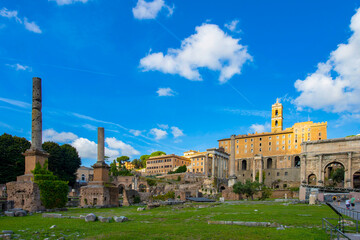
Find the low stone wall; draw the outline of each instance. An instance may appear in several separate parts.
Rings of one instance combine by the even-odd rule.
[[[285,193],[288,199],[289,198],[296,198],[296,195],[298,198],[298,194],[295,194],[298,192],[294,192],[289,190],[273,190],[272,193],[271,198],[285,198]]]

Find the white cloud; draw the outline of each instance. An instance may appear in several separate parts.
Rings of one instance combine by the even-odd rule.
[[[0,10],[0,16],[5,17],[10,19],[13,18],[19,23],[22,23],[22,21],[18,16],[18,12],[14,10],[15,11],[10,11],[6,8],[5,7]]]
[[[13,18],[15,19],[17,23],[22,24],[24,25],[27,30],[37,33],[42,33],[42,32],[39,26],[33,21],[34,22],[29,22],[27,18],[25,16],[23,22],[18,16],[18,12],[14,10],[15,11],[10,11],[6,8],[5,7],[0,10],[0,16],[5,17],[10,19]]]
[[[50,141],[61,143],[65,143],[76,140],[79,137],[73,133],[69,132],[63,132],[59,133],[57,132],[53,129],[48,129],[43,131],[43,142]]]
[[[226,23],[224,26],[229,30],[232,32],[235,32],[238,33],[242,31],[237,29],[237,25],[239,22],[239,20],[235,20],[237,19],[234,20],[229,23]]]
[[[250,129],[250,130],[253,134],[254,132],[261,133],[270,131],[271,126],[270,125],[269,123],[265,123],[264,125],[260,124],[252,124],[249,129]]]
[[[158,96],[174,96],[175,92],[170,88],[159,88],[157,91]]]
[[[178,138],[179,137],[184,136],[184,134],[182,130],[177,127],[173,126],[172,128],[171,126],[172,133],[174,137],[174,138]]]
[[[125,155],[130,157],[134,155],[139,155],[140,153],[140,152],[136,150],[130,145],[125,143],[120,140],[115,139],[117,138],[111,137],[113,138],[106,138],[105,142],[107,143],[110,148],[116,149],[120,149],[122,155]]]
[[[24,102],[16,100],[5,98],[1,98],[0,96],[0,101],[5,102],[9,104],[23,108],[30,108],[31,106],[31,104]]]
[[[26,71],[31,71],[31,68],[29,66],[18,64],[20,63],[15,63],[17,64],[7,64],[5,65],[16,70],[17,71],[24,71],[28,70]]]
[[[155,0],[147,2],[148,1],[142,0],[138,0],[136,6],[132,9],[134,17],[137,19],[155,19],[160,11],[164,8],[168,10],[168,16],[172,16],[174,7],[171,7],[166,4],[164,0]]]
[[[160,128],[164,129],[168,129],[170,127],[166,124],[157,124]]]
[[[26,29],[35,33],[42,33],[42,32],[39,26],[34,22],[29,22],[27,18],[24,18],[24,24]]]
[[[203,25],[196,27],[196,33],[183,40],[179,49],[169,49],[165,55],[161,52],[149,54],[140,60],[140,65],[144,71],[156,70],[165,73],[174,74],[178,74],[190,80],[203,80],[198,70],[201,68],[207,68],[213,71],[220,71],[220,75],[219,79],[221,83],[224,83],[236,74],[240,74],[244,63],[252,60],[252,56],[249,55],[247,51],[247,47],[239,44],[240,39],[233,38],[225,33],[216,24],[203,24]]]
[[[139,130],[130,129],[129,132],[133,134],[135,136],[140,136],[143,131]]]
[[[59,6],[73,4],[77,2],[86,3],[89,1],[87,0],[48,0],[51,1],[56,1],[57,5],[61,5]]]
[[[154,135],[156,140],[158,140],[162,139],[166,137],[168,133],[165,131],[157,128],[153,128],[150,130],[150,134]]]
[[[339,44],[337,49],[331,53],[329,59],[324,63],[319,63],[315,72],[307,76],[305,80],[297,80],[295,83],[295,88],[300,92],[300,96],[295,99],[294,102],[300,110],[307,107],[315,109],[321,109],[333,112],[342,112],[346,111],[355,112],[360,112],[360,67],[360,7],[351,20],[350,28],[353,32],[352,36],[351,36],[346,44]]]
[[[89,124],[84,124],[83,127],[89,130],[94,131],[98,128],[97,127],[93,125]]]
[[[76,148],[81,158],[96,159],[97,159],[97,144],[93,141],[91,141],[85,138],[79,138],[75,140],[71,145]],[[105,148],[105,155],[109,157],[110,158],[114,158],[119,156],[120,154],[117,150],[109,149],[110,148]]]

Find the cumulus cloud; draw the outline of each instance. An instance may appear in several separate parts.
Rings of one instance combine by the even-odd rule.
[[[263,124],[252,124],[249,129],[251,129],[249,130],[253,133],[255,132],[259,133],[271,131],[270,130],[271,127],[269,123],[264,123],[266,124],[261,125]]]
[[[60,6],[64,5],[68,5],[73,4],[77,2],[86,3],[89,1],[87,0],[48,0],[51,1],[56,1],[57,5],[61,5]]]
[[[61,143],[65,143],[73,141],[77,139],[79,137],[73,133],[69,132],[60,132],[62,133],[57,132],[53,129],[48,129],[43,131],[43,140],[44,142],[49,141]]]
[[[171,126],[172,133],[174,137],[174,138],[178,138],[179,137],[184,136],[184,134],[182,130],[177,127],[173,126],[172,128]]]
[[[71,145],[76,148],[81,158],[96,159],[97,159],[97,144],[93,141],[91,141],[85,138],[79,138],[75,140]],[[105,148],[105,155],[109,157],[110,158],[114,158],[119,156],[120,155],[119,151],[107,148]]]
[[[130,157],[134,155],[139,155],[140,153],[140,152],[134,149],[131,145],[127,144],[120,140],[115,139],[117,138],[111,137],[113,138],[106,138],[105,141],[108,145],[109,147],[113,149],[117,149],[121,150],[121,154],[123,155],[130,156]]]
[[[159,88],[157,91],[158,96],[174,96],[175,92],[170,88]]]
[[[319,63],[315,72],[307,76],[305,80],[297,80],[294,85],[297,90],[301,93],[294,101],[300,111],[301,110],[307,107],[315,109],[322,109],[326,111],[337,112],[342,112],[346,111],[355,112],[360,112],[360,55],[360,7],[354,16],[352,17],[350,27],[353,33],[347,43],[338,45],[337,49],[330,53],[329,59],[324,63]]]
[[[229,30],[232,32],[236,32],[237,33],[241,32],[241,30],[239,30],[238,31],[237,26],[239,22],[239,20],[235,20],[237,19],[234,20],[229,23],[226,23],[224,26]]]
[[[20,63],[15,63],[17,64],[7,64],[5,65],[16,70],[17,71],[31,71],[31,68],[29,66],[18,64]]]
[[[164,8],[168,10],[168,16],[172,16],[174,7],[170,7],[169,5],[165,4],[165,0],[154,0],[152,1],[138,0],[136,6],[132,9],[134,17],[141,20],[144,19],[155,19],[160,11]]]
[[[140,60],[140,67],[142,67],[144,71],[156,70],[164,73],[177,74],[190,80],[202,80],[202,77],[199,72],[199,68],[207,68],[213,71],[220,71],[219,81],[223,83],[227,81],[236,74],[240,74],[244,63],[252,60],[252,56],[248,54],[247,47],[239,44],[240,39],[233,38],[222,31],[217,25],[204,23],[203,25],[196,27],[196,33],[183,40],[179,49],[168,49],[167,54],[163,54],[162,52],[154,53],[150,53],[145,57]]]
[[[161,129],[156,128],[152,128],[150,131],[150,134],[154,135],[156,140],[159,140],[165,138],[168,134],[167,132]]]
[[[15,11],[11,11],[4,7],[0,11],[0,16],[5,17],[10,19],[14,18],[17,23],[22,24],[24,25],[26,29],[35,33],[42,33],[41,29],[40,28],[34,21],[32,22],[28,21],[28,20],[25,16],[22,21],[18,16],[18,12],[14,10]]]

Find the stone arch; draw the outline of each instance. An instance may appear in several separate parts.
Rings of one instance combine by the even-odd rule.
[[[324,174],[324,180],[325,178],[324,184],[325,186],[329,186],[344,187],[345,171],[345,164],[340,161],[336,160],[334,161],[332,161],[326,164],[323,170]],[[342,170],[337,170],[340,169]]]
[[[246,160],[242,160],[242,170],[247,170],[247,161]]]
[[[140,183],[138,187],[140,193],[141,192],[146,192],[146,186],[147,185]]]
[[[227,188],[224,186],[220,186],[220,192],[221,192]]]
[[[271,169],[273,164],[272,158],[268,158],[267,161],[267,169]]]
[[[308,185],[312,185],[312,186],[316,185],[317,178],[315,174],[314,175],[313,173],[309,175],[308,178]]]
[[[128,190],[132,190],[132,185],[131,183],[128,187]]]
[[[360,188],[360,170],[356,171],[353,175],[353,188]]]
[[[119,184],[118,186],[119,194],[123,194],[124,189],[125,191],[125,186],[123,184]]]
[[[294,167],[299,168],[301,165],[301,160],[299,156],[295,156],[294,161]]]

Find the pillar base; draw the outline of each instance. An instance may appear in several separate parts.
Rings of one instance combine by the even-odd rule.
[[[41,163],[40,164],[42,167],[50,155],[49,154],[43,150],[35,149],[29,149],[22,154],[25,156],[25,175],[32,174],[32,172],[35,168],[37,163]]]
[[[228,187],[232,187],[236,182],[237,177],[234,175],[232,176],[230,176],[228,182]]]

